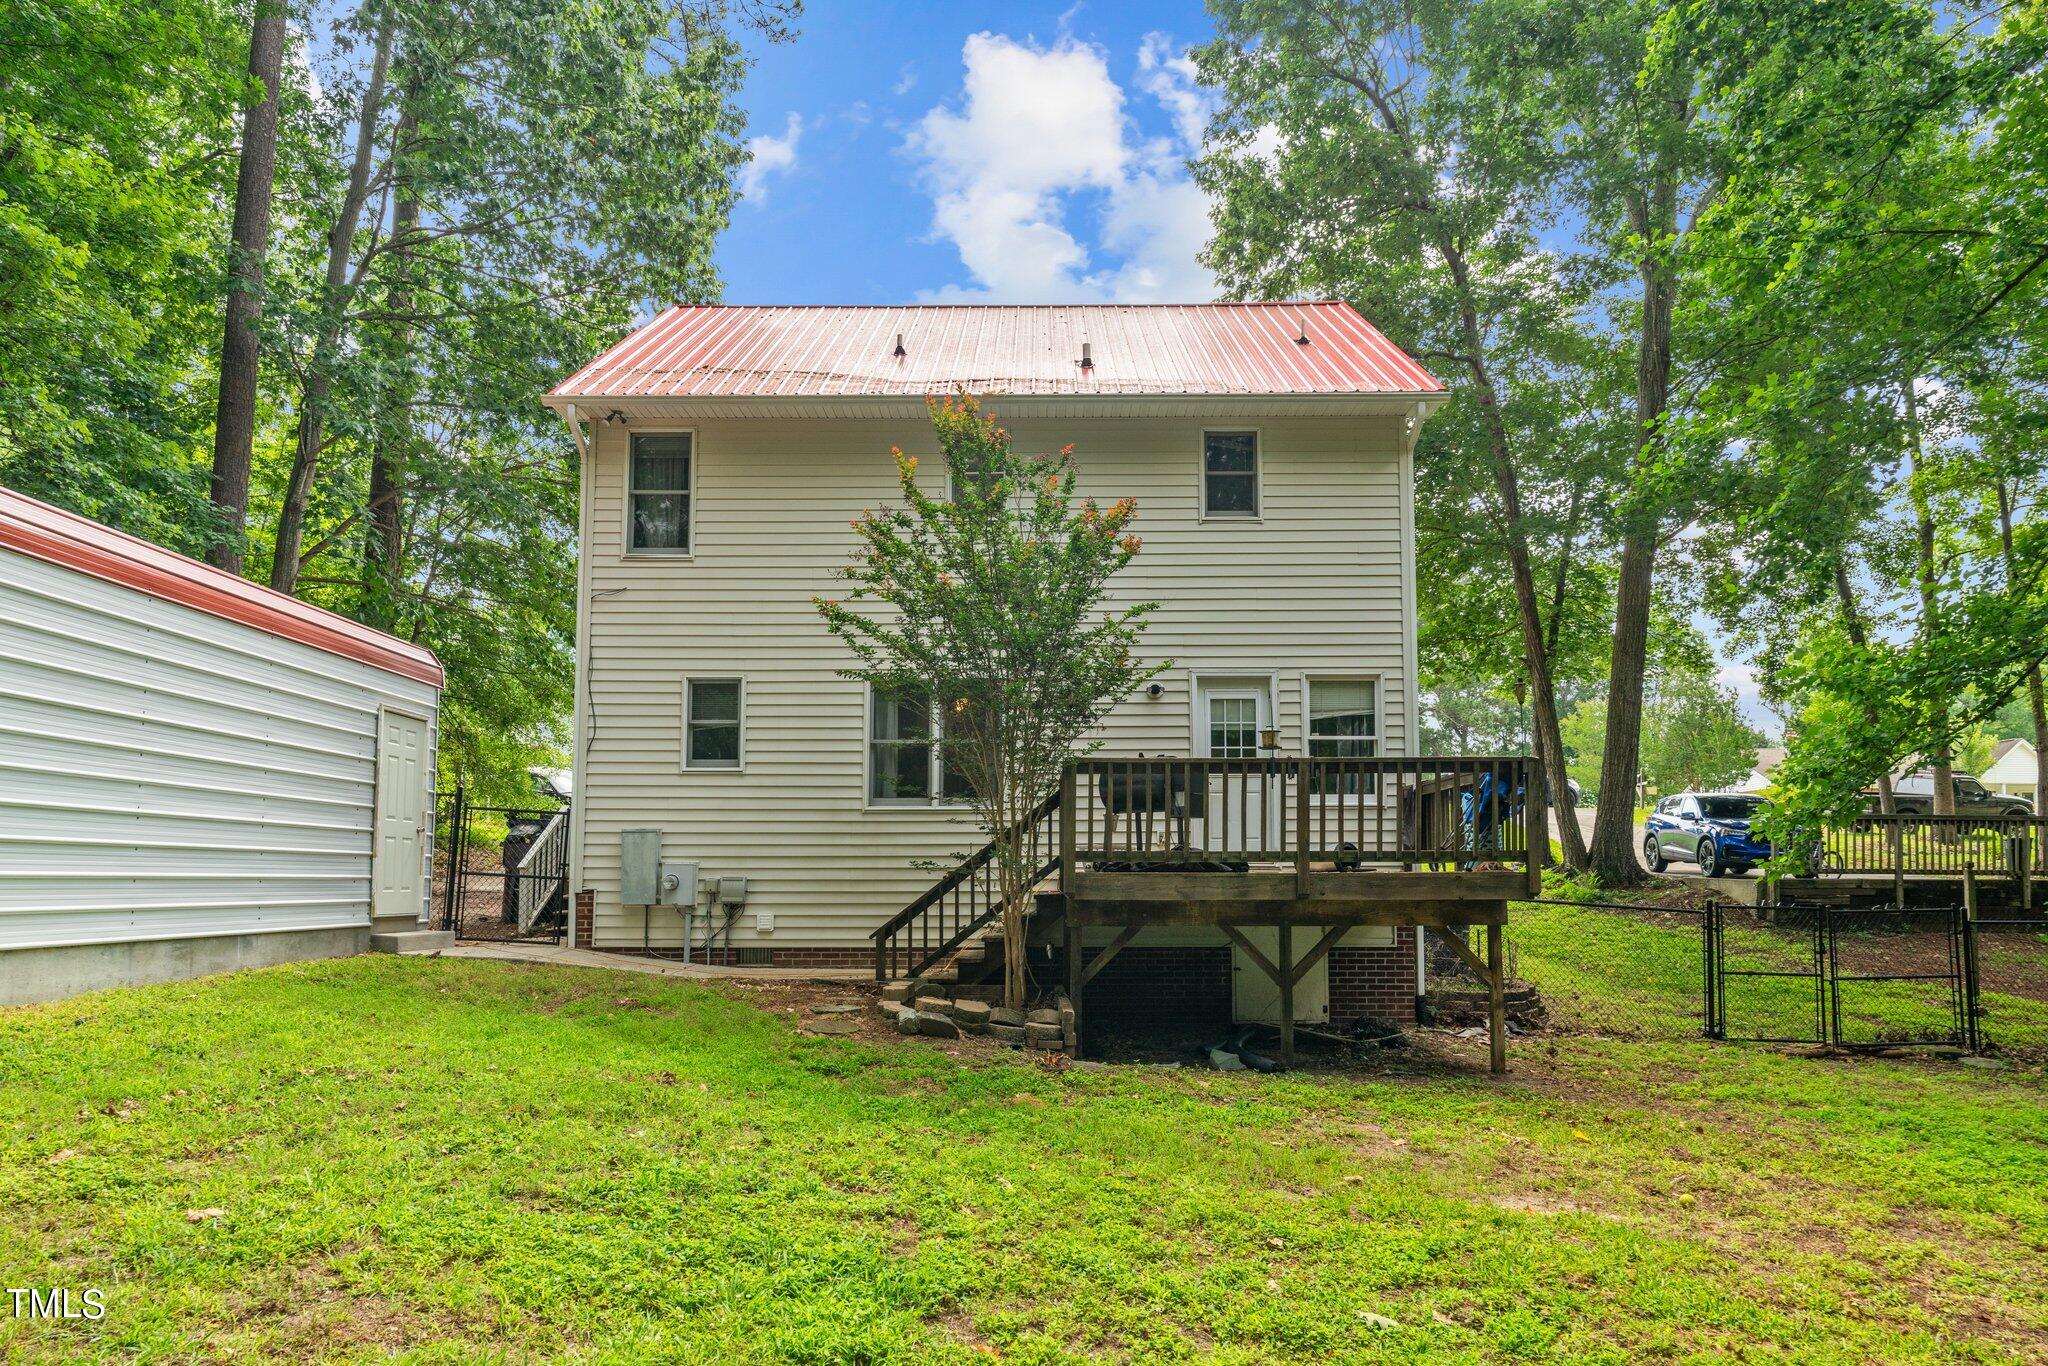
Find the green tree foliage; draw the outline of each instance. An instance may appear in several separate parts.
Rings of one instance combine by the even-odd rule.
[[[0,482],[189,551],[205,543],[204,486],[195,476],[210,414],[205,396],[225,224],[217,215],[224,183],[232,183],[236,104],[247,29],[230,0],[43,0],[0,6],[0,275]]]
[[[1697,398],[1676,436],[1719,464],[1717,537],[1741,560],[1716,586],[1722,616],[1756,618],[1759,602],[1779,604],[1767,684],[1797,712],[1789,761],[1778,776],[1779,818],[1789,827],[1853,815],[1894,764],[1918,754],[1941,760],[1974,723],[2034,686],[2048,645],[2040,518],[2039,298],[2048,257],[2048,66],[2048,19],[2037,5],[1953,12],[1915,0],[1781,3],[1718,5],[1689,14],[1681,40],[1698,58],[1727,156],[1725,185],[1701,223],[1688,322],[1702,338]]]
[[[1037,875],[1025,838],[1028,814],[1056,786],[1066,762],[1081,751],[1107,711],[1168,665],[1140,663],[1135,650],[1152,603],[1106,607],[1110,579],[1140,551],[1139,538],[1127,531],[1137,506],[1126,498],[1107,508],[1076,497],[1071,445],[1054,455],[1024,455],[974,398],[964,395],[931,406],[951,497],[934,497],[918,483],[916,458],[895,449],[901,506],[867,511],[852,524],[864,548],[843,574],[853,588],[847,600],[820,599],[817,605],[829,629],[850,647],[858,664],[845,672],[892,696],[934,699],[947,769],[964,776],[981,826],[995,844],[1004,929],[1013,951],[1006,955],[1005,1000],[1012,1009],[1024,1004],[1023,914]]]
[[[286,49],[268,254],[262,277],[259,386],[246,547],[250,575],[431,647],[448,665],[442,757],[501,797],[522,797],[527,764],[558,764],[571,702],[577,469],[574,442],[537,397],[653,305],[717,297],[712,254],[745,153],[735,96],[744,72],[741,31],[784,37],[797,0],[361,0],[343,6],[286,7],[300,38]],[[0,12],[0,390],[0,480],[194,554],[237,534],[208,501],[210,447],[242,109],[261,95],[250,75],[250,0],[171,0],[151,6],[55,0]]]
[[[1767,738],[1746,720],[1735,694],[1715,681],[1710,673],[1689,668],[1672,672],[1653,670],[1648,680],[1641,733],[1638,774],[1654,795],[1722,788],[1742,780],[1750,771],[1755,752]],[[1603,697],[1583,700],[1564,720],[1565,740],[1572,753],[1570,773],[1591,794],[1602,780],[1606,751],[1607,706]],[[1632,810],[1637,794],[1633,781],[1622,799]]]

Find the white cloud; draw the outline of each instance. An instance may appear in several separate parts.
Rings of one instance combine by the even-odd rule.
[[[972,282],[948,285],[920,296],[930,300],[1071,301],[1079,299],[1207,299],[1216,295],[1214,279],[1195,259],[1210,234],[1206,199],[1189,179],[1182,161],[1196,150],[1208,106],[1184,57],[1176,57],[1162,35],[1149,35],[1138,56],[1138,85],[1168,113],[1174,136],[1145,141],[1127,112],[1125,91],[1111,76],[1106,51],[1064,35],[1049,47],[983,31],[966,39],[963,96],[957,107],[933,107],[911,131],[904,148],[918,163],[933,201],[933,232],[957,249]]]
[[[901,96],[906,94],[916,85],[918,77],[913,63],[906,63],[900,68],[898,77],[891,89],[892,95]]]
[[[1198,86],[1196,67],[1191,57],[1175,50],[1167,35],[1155,31],[1144,36],[1138,55],[1138,85],[1158,101],[1172,117],[1180,142],[1191,150],[1199,148],[1208,121],[1216,106],[1216,95]]]
[[[769,177],[790,173],[798,164],[798,144],[804,127],[802,117],[791,111],[786,118],[783,136],[758,135],[748,139],[746,146],[751,158],[741,169],[738,179],[738,189],[744,199],[757,202],[764,198]]]

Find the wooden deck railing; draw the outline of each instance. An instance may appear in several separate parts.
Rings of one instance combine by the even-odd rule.
[[[1334,865],[1338,870],[1363,865],[1461,867],[1486,861],[1527,867],[1531,860],[1532,791],[1540,797],[1540,766],[1524,756],[1428,758],[1089,758],[1070,765],[1063,787],[1073,863],[1138,869],[1272,863]],[[1546,834],[1537,854],[1548,855]]]
[[[1827,835],[1828,871],[1856,875],[1935,874],[1960,876],[1964,871],[2017,878],[2048,875],[2048,817],[1951,817],[1919,815],[1870,815],[1846,829],[1831,830]]]

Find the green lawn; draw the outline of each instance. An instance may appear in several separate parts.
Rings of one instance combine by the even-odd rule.
[[[102,1287],[110,1310],[100,1323],[0,1319],[0,1357],[266,1360],[337,1356],[853,1361],[1156,1359],[1264,1360],[1771,1358],[1848,1361],[2039,1359],[2048,1349],[2048,1108],[2039,1071],[1982,1072],[1943,1062],[1791,1057],[1752,1047],[1564,1039],[1518,1040],[1510,1078],[1487,1078],[1478,1052],[1398,1054],[1397,1072],[1279,1077],[1143,1068],[1048,1070],[977,1048],[804,1037],[801,1020],[700,988],[623,974],[447,960],[360,957],[0,1013],[0,1285]]]

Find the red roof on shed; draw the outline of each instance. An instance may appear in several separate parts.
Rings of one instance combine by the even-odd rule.
[[[134,589],[439,688],[444,684],[444,672],[434,655],[426,649],[188,557],[5,488],[0,488],[0,546]]]
[[[1441,395],[1444,386],[1344,302],[1325,302],[1190,305],[678,306],[663,313],[560,384],[550,396],[564,401],[602,398],[923,396],[963,387],[980,395]],[[1093,364],[1082,366],[1084,343]]]

